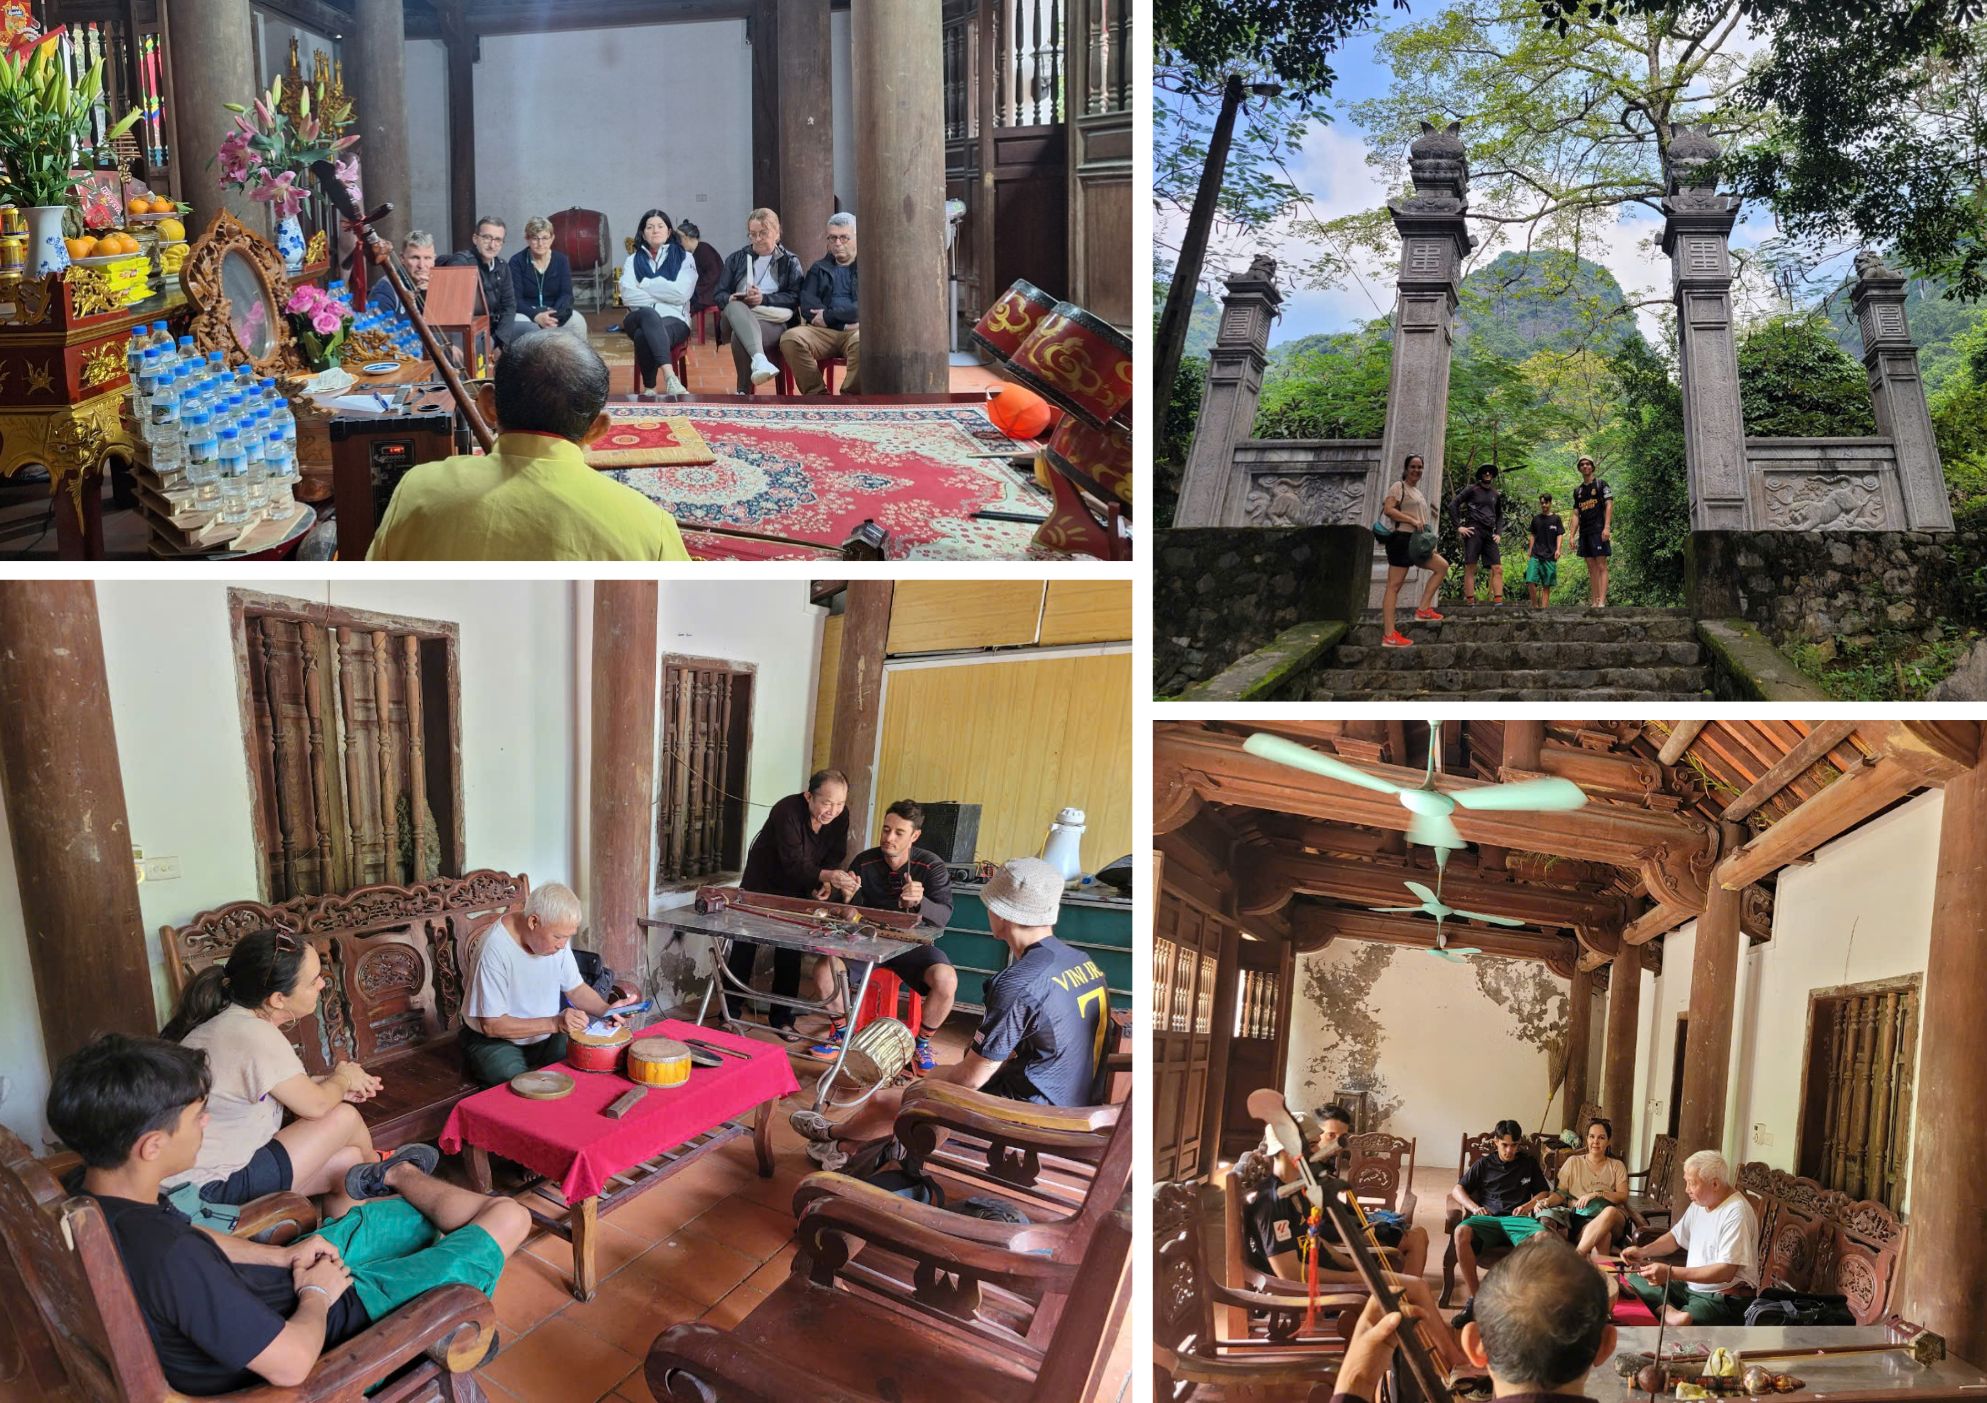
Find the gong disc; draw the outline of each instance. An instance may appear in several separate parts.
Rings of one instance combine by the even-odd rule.
[[[541,1069],[520,1074],[509,1081],[510,1088],[516,1093],[528,1099],[543,1100],[561,1099],[573,1092],[575,1084],[572,1078],[560,1072]]]

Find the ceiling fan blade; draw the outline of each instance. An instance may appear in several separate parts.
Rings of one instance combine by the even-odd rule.
[[[1587,804],[1587,797],[1577,784],[1559,777],[1543,777],[1475,789],[1448,791],[1458,808],[1480,811],[1529,811],[1550,812],[1576,809]]]
[[[1424,787],[1433,790],[1435,786],[1435,779],[1440,753],[1440,720],[1432,720],[1428,723],[1429,729],[1427,766]]]
[[[1465,962],[1458,954],[1447,949],[1437,948],[1430,948],[1424,953],[1455,963],[1461,963]]]
[[[1526,925],[1526,921],[1460,909],[1454,909],[1453,914],[1458,917],[1508,927],[1520,927]]]
[[[1345,762],[1282,737],[1257,732],[1246,738],[1244,750],[1258,757],[1386,794],[1398,794],[1402,788],[1390,781],[1370,775]]]
[[[1440,904],[1436,894],[1424,885],[1416,881],[1409,880],[1402,883],[1406,888],[1420,899],[1424,906]]]
[[[1437,848],[1461,848],[1468,846],[1451,820],[1446,814],[1415,814],[1411,819],[1406,833],[1409,843]]]
[[[1474,956],[1483,953],[1478,947],[1448,947],[1444,953],[1453,958]]]
[[[1367,909],[1380,913],[1420,913],[1426,910],[1426,906],[1395,906],[1393,907],[1369,908]]]

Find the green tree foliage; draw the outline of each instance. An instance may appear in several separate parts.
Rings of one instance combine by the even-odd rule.
[[[1165,526],[1172,523],[1182,482],[1185,455],[1191,443],[1204,392],[1208,363],[1204,356],[1189,355],[1183,359],[1165,408],[1161,437],[1163,448],[1155,457],[1153,519]]]
[[[1523,360],[1541,350],[1568,353],[1587,347],[1607,355],[1628,338],[1638,334],[1620,286],[1611,273],[1600,265],[1560,250],[1537,249],[1525,254],[1506,249],[1487,265],[1472,270],[1460,284],[1457,340],[1511,360]]]
[[[1360,331],[1309,337],[1297,348],[1280,356],[1266,375],[1252,437],[1286,439],[1378,438],[1382,435],[1391,359],[1391,331],[1386,321],[1375,321]]]
[[[1666,358],[1638,337],[1622,346],[1607,364],[1617,391],[1618,418],[1597,437],[1594,455],[1617,498],[1609,597],[1611,603],[1675,606],[1683,602],[1689,513],[1681,391]]]
[[[1152,14],[1161,62],[1181,66],[1205,84],[1217,85],[1234,70],[1272,74],[1305,101],[1328,94],[1336,77],[1329,61],[1336,48],[1371,17],[1379,0],[1156,0]],[[1396,9],[1406,9],[1406,0],[1392,0]]]
[[[1982,319],[1953,341],[1953,371],[1929,400],[1936,438],[1950,494],[1956,509],[1976,502],[1987,504],[1987,318]]]
[[[1812,314],[1775,317],[1753,328],[1740,341],[1737,352],[1742,406],[1747,435],[1762,437],[1872,436],[1876,429],[1865,372],[1841,350],[1822,317]]]

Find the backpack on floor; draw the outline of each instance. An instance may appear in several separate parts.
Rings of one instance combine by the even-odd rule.
[[[1745,1311],[1745,1325],[1803,1326],[1814,1325],[1852,1325],[1856,1323],[1844,1295],[1803,1293],[1776,1286],[1760,1292]]]

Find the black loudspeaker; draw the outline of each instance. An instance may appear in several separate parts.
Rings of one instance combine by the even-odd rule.
[[[938,802],[921,802],[925,817],[918,845],[935,853],[946,863],[970,865],[974,862],[981,809],[980,805],[946,801]]]

